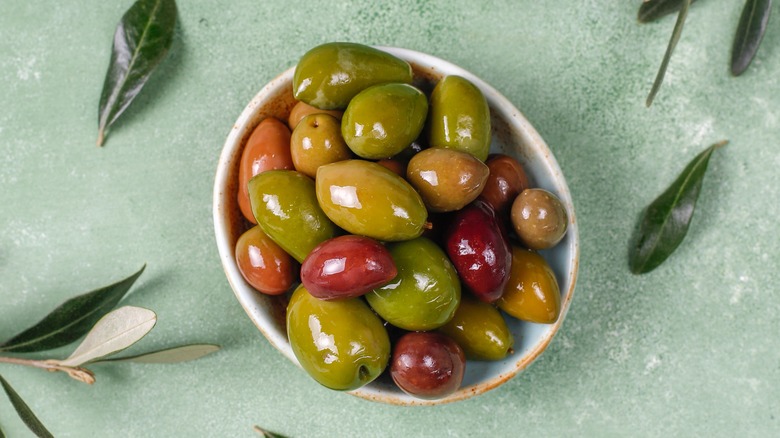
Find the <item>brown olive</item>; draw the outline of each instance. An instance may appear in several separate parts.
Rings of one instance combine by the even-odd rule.
[[[413,156],[408,165],[407,172],[407,178],[420,194],[429,210],[435,212],[445,212],[459,210],[479,196],[486,181],[489,173],[488,167],[471,154],[453,149],[433,148],[424,150]]]
[[[317,169],[323,165],[351,158],[352,154],[341,135],[341,124],[336,118],[328,114],[311,114],[303,118],[292,133],[290,146],[292,158],[296,170],[310,177],[315,179]]]
[[[563,237],[567,229],[568,219],[566,211],[558,197],[544,189],[525,189],[513,202],[511,212],[511,221],[520,241],[528,248],[537,250],[550,248],[556,245]]]
[[[405,179],[407,167],[407,162],[400,159],[394,158],[389,159],[383,159],[376,162],[397,174]]]
[[[307,104],[304,102],[298,102],[292,109],[288,118],[288,125],[293,131],[301,120],[308,115],[321,113],[328,114],[335,117],[336,119],[341,120],[344,111],[334,110],[322,110]]]
[[[490,172],[480,197],[492,206],[498,215],[503,216],[507,210],[511,207],[513,201],[522,191],[529,187],[529,183],[528,178],[521,164],[516,160],[508,155],[500,154],[495,154],[488,157],[486,164],[489,168]]]
[[[239,169],[238,205],[241,211],[246,219],[253,223],[257,223],[251,208],[248,190],[248,182],[253,176],[268,170],[293,170],[293,164],[290,149],[290,131],[285,124],[272,117],[265,119],[255,128],[250,136],[242,153]]]

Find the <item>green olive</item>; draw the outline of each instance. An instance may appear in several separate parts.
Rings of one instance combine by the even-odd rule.
[[[479,196],[488,177],[489,171],[487,166],[470,154],[451,149],[431,148],[414,155],[407,166],[407,179],[419,192],[429,210],[436,212],[447,212],[461,209]]]
[[[480,89],[466,79],[459,76],[447,76],[438,82],[433,91],[430,99],[429,130],[429,143],[431,147],[439,147],[455,149],[472,154],[483,163],[487,159],[491,140],[491,128],[490,113],[487,101]]]
[[[277,244],[300,263],[318,245],[336,235],[336,228],[321,209],[316,198],[314,181],[299,172],[286,170],[272,170],[258,174],[250,180],[248,185],[252,210],[260,228]]]
[[[461,302],[452,320],[438,330],[454,339],[463,349],[467,358],[479,360],[500,360],[507,356],[511,351],[513,344],[513,337],[505,321],[499,311],[492,305],[478,300],[465,293],[461,298]]]
[[[328,114],[309,114],[298,124],[292,134],[290,147],[292,160],[296,170],[312,178],[316,176],[316,170],[322,165],[348,159],[352,157],[350,150],[345,143],[340,131],[341,124],[336,118]]]
[[[397,327],[407,330],[431,330],[439,327],[448,322],[453,317],[460,301],[461,287],[456,271],[444,252],[433,242],[423,237],[412,240],[393,244],[388,247],[399,274],[386,285],[368,293],[366,297],[369,304],[384,320]]]
[[[568,222],[568,217],[566,211],[558,197],[544,189],[526,189],[521,192],[514,201],[511,208],[511,220],[514,228],[521,242],[528,248],[537,250],[550,248],[559,243],[566,233]]]
[[[314,297],[301,285],[293,293],[287,308],[287,333],[293,352],[305,371],[319,383],[329,388],[337,390],[354,390],[372,381],[381,374],[386,367],[390,356],[390,340],[382,322],[361,299],[357,298],[330,301],[320,300]]]
[[[376,159],[389,158],[401,152],[413,143],[423,129],[428,109],[427,98],[421,91],[411,85],[395,83],[372,86],[362,91],[351,100],[342,118],[342,134],[349,148],[358,156],[368,159]]]
[[[552,270],[544,259],[539,254],[513,245],[512,251],[513,255],[509,281],[504,289],[504,293],[497,303],[501,309],[511,316],[530,322],[551,324],[555,322],[560,315],[561,299],[558,283]]]
[[[295,98],[320,109],[344,109],[352,98],[363,90],[373,85],[392,82],[403,83],[412,83],[412,67],[406,62],[386,52],[364,45],[352,43],[337,42],[320,45],[308,51],[298,62],[293,79],[293,92]]]
[[[397,241],[413,239],[421,234],[427,217],[427,212],[420,196],[408,182],[390,170],[376,163],[362,160],[346,160],[322,166],[318,169],[316,177],[316,197],[325,214],[337,225],[352,234],[361,235],[384,241]]]

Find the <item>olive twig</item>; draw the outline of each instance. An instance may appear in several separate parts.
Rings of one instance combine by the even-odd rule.
[[[77,366],[68,366],[59,364],[57,361],[51,360],[38,360],[7,357],[0,357],[0,363],[7,363],[33,367],[43,369],[52,372],[62,371],[69,375],[70,377],[82,382],[89,384],[93,384],[95,380],[93,372],[85,368]]]

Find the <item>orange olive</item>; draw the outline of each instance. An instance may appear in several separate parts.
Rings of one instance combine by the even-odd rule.
[[[497,302],[498,307],[508,314],[522,320],[538,323],[554,323],[559,317],[561,305],[561,299],[558,283],[552,270],[544,259],[539,254],[513,245],[512,250],[512,261],[509,280],[502,296]]]
[[[243,151],[239,167],[238,183],[238,203],[241,211],[246,219],[253,223],[257,223],[251,208],[248,191],[248,182],[254,176],[265,171],[283,169],[290,170],[294,168],[290,150],[290,143],[291,133],[287,126],[277,119],[270,117],[265,119],[254,129],[247,142]]]
[[[258,226],[254,226],[241,235],[236,244],[235,251],[236,260],[239,270],[246,281],[253,287],[264,294],[273,295],[279,295],[290,289],[297,277],[294,260],[285,251],[270,239]]]

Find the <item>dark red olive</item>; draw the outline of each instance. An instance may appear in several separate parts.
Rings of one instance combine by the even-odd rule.
[[[486,164],[489,170],[489,175],[481,194],[480,198],[486,201],[500,215],[509,210],[515,198],[525,189],[529,187],[529,183],[528,178],[521,164],[516,160],[508,155],[500,154],[495,154],[488,157]]]
[[[445,245],[447,253],[465,286],[481,301],[491,303],[499,299],[503,293],[511,265],[511,254],[510,249],[503,235],[494,211],[491,206],[482,200],[478,199],[461,210],[455,213],[451,224],[445,235]]]
[[[424,399],[436,399],[445,397],[455,392],[461,385],[465,370],[465,356],[461,347],[452,339],[442,334],[435,332],[411,332],[400,338],[395,345],[390,366],[391,377],[399,388],[410,395]]]
[[[315,248],[306,258],[301,267],[301,281],[312,296],[324,300],[353,298],[364,294],[392,280],[397,274],[397,269],[389,252],[382,244],[368,237],[350,235],[346,235],[327,240]]]

